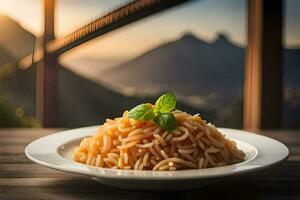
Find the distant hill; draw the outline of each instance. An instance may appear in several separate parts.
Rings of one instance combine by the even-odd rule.
[[[221,35],[212,43],[208,43],[198,38],[189,32],[177,40],[163,44],[146,52],[135,58],[114,68],[101,73],[100,80],[115,90],[127,96],[146,96],[156,95],[166,91],[171,91],[175,92],[180,102],[193,107],[195,111],[200,110],[205,110],[212,118],[217,125],[221,125],[225,124],[232,127],[241,127],[242,119],[242,101],[243,83],[244,49],[234,45],[229,41],[225,35]]]
[[[7,112],[10,108],[14,112],[14,108],[20,107],[24,108],[27,115],[33,116],[35,113],[32,105],[35,103],[35,73],[32,69],[25,71],[23,71],[17,68],[16,64],[18,61],[31,53],[33,48],[33,44],[35,37],[33,34],[27,31],[21,26],[16,22],[10,18],[6,16],[0,15],[0,83],[0,97],[6,100],[1,101],[1,106],[6,108]],[[5,102],[9,102],[11,105],[2,105]],[[10,116],[16,116],[12,112]]]
[[[236,91],[242,89],[244,72],[243,73],[244,59],[244,49],[235,45],[228,40],[227,36],[220,34],[214,42],[208,43],[198,38],[189,32],[188,34],[183,35],[180,39],[163,44],[146,52],[131,60],[113,68],[101,73],[99,79],[118,88],[122,93],[122,87],[124,88],[132,86],[136,88],[144,89],[148,86],[155,87],[155,85],[165,87],[165,89],[174,87],[182,93],[193,94],[196,92],[204,93],[213,91],[220,92]],[[289,86],[300,86],[300,48],[298,49],[283,49],[283,55],[285,66],[284,71],[285,83]],[[175,87],[185,85],[190,91],[180,91],[180,87]]]
[[[0,67],[6,64],[14,61],[15,60],[9,52],[4,48],[0,45]]]
[[[286,68],[285,66],[284,70],[284,79],[286,82],[286,86],[293,87],[299,87],[300,89],[300,47],[297,49],[285,49],[284,52],[283,57]]]
[[[217,123],[224,124],[224,116],[235,116],[234,119],[242,117],[241,113],[241,109],[233,109],[242,105],[244,53],[244,48],[239,47],[230,42],[226,36],[221,34],[214,42],[208,43],[196,37],[192,34],[188,33],[179,39],[171,42],[166,43],[148,51],[133,59],[101,74],[99,78],[115,90],[128,96],[154,94],[167,90],[175,91],[179,96],[181,101],[196,108],[208,107],[211,113],[219,113],[217,118],[213,118]],[[297,115],[300,115],[300,49],[284,49],[283,54],[285,64],[284,73],[285,88],[284,117],[284,122],[285,127],[300,127]]]
[[[300,122],[299,118],[300,114],[300,48],[298,49],[285,49],[283,58],[285,63],[285,66],[283,74],[284,82],[284,89],[285,87],[284,98],[283,119],[283,123],[284,127],[289,128],[300,128]]]
[[[199,39],[191,34],[187,34],[178,40],[164,44],[149,51],[126,63],[102,73],[101,77],[104,81],[124,94],[129,93],[150,93],[158,93],[162,90],[171,90],[176,92],[185,96],[194,96],[198,94],[205,96],[211,94],[226,102],[232,101],[232,96],[241,96],[242,92],[243,78],[244,50],[230,43],[224,35],[220,35],[216,41],[210,44]],[[125,90],[129,88],[135,88],[135,90]]]
[[[32,48],[34,43],[35,36],[31,33],[26,30],[17,23],[12,19],[6,16],[2,15],[0,15],[0,28],[1,32],[0,37],[0,47],[6,50],[13,58],[18,59],[22,58],[28,55],[32,52]],[[1,51],[0,54],[2,53]],[[1,67],[1,62],[0,65]]]
[[[56,126],[67,127],[77,127],[98,124],[104,122],[106,118],[120,116],[124,110],[127,110],[140,103],[145,102],[154,102],[156,97],[148,98],[140,98],[134,97],[128,98],[116,92],[110,90],[87,79],[83,78],[63,67],[60,67],[58,71],[59,77],[58,86]],[[2,87],[14,104],[23,108],[28,114],[33,115],[35,114],[35,75],[36,67],[34,66],[25,71],[17,69],[11,76],[7,78]],[[191,112],[195,111],[193,108],[179,103],[177,108]],[[206,118],[211,119],[213,116],[205,115]]]
[[[62,67],[59,69],[58,102],[58,113],[57,117],[59,126],[75,127],[80,126],[98,124],[103,122],[107,118],[111,118],[120,116],[124,110],[128,110],[138,104],[145,102],[154,102],[157,96],[154,96],[150,98],[126,97],[118,93],[108,89],[89,80],[80,77],[74,73]],[[181,103],[178,103],[177,107],[188,112],[195,112],[195,109]],[[214,116],[203,114],[210,121]],[[202,109],[202,111],[198,110],[198,112],[205,113]]]

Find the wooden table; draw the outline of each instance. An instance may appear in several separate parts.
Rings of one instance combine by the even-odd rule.
[[[36,139],[42,136],[58,131],[58,129],[0,129],[0,199],[6,200],[11,199],[28,199],[32,200],[37,199],[60,199],[64,200],[87,199],[185,199],[256,199],[300,199],[300,131],[267,131],[263,133],[284,143],[289,147],[290,153],[289,160],[279,166],[257,173],[253,173],[246,175],[229,178],[224,179],[213,185],[195,190],[180,192],[165,192],[161,193],[155,192],[138,192],[114,189],[100,184],[85,177],[80,176],[57,171],[43,167],[33,163],[26,158],[24,154],[24,149],[27,144]]]

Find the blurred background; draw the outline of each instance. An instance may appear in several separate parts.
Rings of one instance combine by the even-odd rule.
[[[243,100],[245,53],[247,45],[248,4],[246,0],[199,0],[185,3],[127,25],[89,41],[63,54],[58,58],[57,79],[57,88],[54,127],[75,127],[98,124],[102,123],[105,119],[120,116],[124,110],[129,109],[140,102],[152,102],[161,94],[166,91],[173,91],[178,99],[178,108],[191,113],[198,113],[210,122],[223,127],[241,128],[243,124]],[[22,60],[36,51],[41,44],[44,30],[44,8],[42,0],[0,0],[0,127],[37,127],[42,125],[36,114],[36,102],[37,64],[22,64]],[[282,128],[300,128],[300,0],[284,0],[283,25],[283,107]],[[84,0],[56,0],[55,13],[54,33],[56,38],[62,37],[90,22],[121,6],[130,2],[125,0]]]

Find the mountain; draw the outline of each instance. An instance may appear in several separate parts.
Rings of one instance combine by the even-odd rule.
[[[32,48],[34,43],[35,36],[31,33],[26,30],[12,19],[6,16],[2,15],[0,15],[0,27],[1,32],[0,37],[0,44],[1,48],[5,49],[10,55],[16,59],[20,59],[28,55],[32,52]],[[0,65],[1,67],[1,62]]]
[[[74,73],[63,67],[59,67],[59,71],[57,112],[57,125],[65,127],[75,127],[98,124],[103,123],[106,118],[113,118],[122,115],[124,110],[128,110],[138,104],[146,102],[155,102],[157,96],[147,97],[126,97],[103,86],[98,85],[91,81],[80,77]],[[178,103],[177,107],[188,112],[195,112],[195,109],[181,103]],[[204,115],[209,121],[213,116]]]
[[[300,128],[299,118],[300,114],[300,48],[298,49],[286,49],[285,48],[283,57],[285,65],[284,72],[283,71],[284,78],[283,76],[284,82],[284,98],[283,119],[283,123],[284,127],[289,128]]]
[[[4,48],[0,45],[0,67],[6,64],[14,61],[14,59],[10,53]]]
[[[13,112],[9,115],[12,117],[15,116],[14,109],[20,107],[24,108],[27,115],[33,116],[35,112],[32,105],[35,103],[35,71],[31,69],[24,71],[19,69],[16,65],[18,61],[31,53],[33,48],[33,44],[35,37],[34,35],[27,31],[19,24],[12,19],[6,16],[0,15],[0,28],[1,32],[0,37],[0,99],[1,97],[0,107],[5,108],[6,112]],[[20,121],[17,119],[12,119],[13,122]],[[15,122],[10,125],[17,125]],[[2,125],[5,123],[3,121]]]
[[[187,34],[178,40],[164,44],[149,51],[126,63],[102,73],[103,81],[115,87],[121,86],[129,88],[138,86],[137,90],[145,91],[145,90],[157,87],[164,90],[171,90],[184,95],[192,95],[199,94],[206,95],[213,92],[224,97],[224,100],[233,95],[241,95],[242,91],[243,77],[244,53],[243,49],[232,44],[228,40],[225,35],[220,35],[217,40],[212,43],[208,43],[201,40],[191,34]]]
[[[35,98],[33,92],[35,91],[34,86],[35,88],[35,73],[32,69],[25,71],[21,70],[17,68],[16,63],[21,59],[31,54],[33,48],[35,37],[34,35],[26,30],[19,24],[12,19],[4,15],[0,15],[0,28],[1,32],[0,37],[0,95],[10,99],[8,100],[14,105],[21,105],[27,110],[29,115],[34,115],[34,110],[31,109],[33,102],[34,104]]]
[[[300,48],[296,49],[285,49],[283,53],[283,58],[285,66],[284,71],[284,76],[285,84],[290,87],[299,87],[300,89]]]
[[[106,118],[111,118],[120,116],[124,110],[128,110],[138,104],[145,102],[154,102],[156,97],[144,98],[132,97],[128,98],[118,93],[108,89],[103,86],[99,85],[94,82],[79,76],[73,72],[61,66],[58,70],[59,79],[58,80],[58,89],[56,113],[56,126],[65,127],[76,127],[99,124],[105,121]],[[23,108],[26,113],[32,116],[35,114],[35,81],[36,65],[26,70],[21,70],[17,69],[13,74],[9,76],[1,87],[10,100],[18,107]],[[180,103],[179,102],[178,108],[191,112],[195,109]],[[205,115],[207,119],[211,119],[211,116]]]
[[[242,104],[244,53],[244,49],[232,44],[225,35],[220,34],[218,38],[212,43],[208,43],[198,38],[189,32],[177,40],[163,44],[146,52],[135,58],[114,68],[108,70],[102,73],[100,77],[102,81],[114,90],[126,96],[151,96],[159,94],[165,91],[171,91],[175,92],[180,102],[193,107],[195,112],[199,110],[205,111],[217,125],[225,125],[233,127],[241,127],[242,121]]]
[[[100,79],[115,90],[128,96],[156,94],[166,90],[173,91],[177,93],[181,101],[196,108],[207,108],[209,113],[219,113],[214,116],[214,121],[220,124],[228,124],[228,116],[235,119],[241,119],[243,83],[244,49],[233,44],[229,40],[225,35],[220,34],[214,42],[208,43],[196,37],[189,33],[184,35],[178,40],[166,43],[148,51],[133,59],[101,74]],[[284,86],[285,90],[284,109],[284,117],[283,121],[284,127],[300,127],[298,119],[300,112],[300,49],[283,49],[284,65]]]

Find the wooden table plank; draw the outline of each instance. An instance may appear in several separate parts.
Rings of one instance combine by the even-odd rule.
[[[31,163],[21,163],[17,164],[0,164],[0,177],[3,178],[43,178],[50,177],[48,178],[59,177],[69,177],[76,176],[69,173],[62,172],[44,167]],[[251,173],[247,175],[244,176],[246,177],[254,177],[258,176],[269,177],[300,177],[299,168],[300,170],[300,162],[286,162],[278,166],[274,167],[270,169],[259,172]]]
[[[174,199],[242,199],[265,199],[296,199],[300,197],[298,183],[300,179],[289,178],[279,179],[274,178],[246,179],[232,178],[226,181],[221,181],[211,186],[194,190],[182,192],[139,192],[115,189],[100,184],[85,178],[53,178],[55,179],[47,178],[43,179],[4,179],[0,185],[0,198],[2,193],[6,194],[5,198],[14,199],[97,199]]]
[[[19,178],[28,178],[47,177],[51,178],[56,177],[69,177],[76,176],[69,173],[67,173],[51,169],[37,165],[32,163],[24,164],[18,163],[20,164],[0,164],[0,177],[3,178],[14,178],[12,177]]]
[[[11,163],[18,164],[29,163],[33,163],[25,156],[24,152],[23,154],[19,154],[15,155],[11,154],[0,154],[0,164],[4,164],[3,163],[7,164]]]
[[[64,129],[55,128],[51,129],[39,128],[8,128],[6,129],[0,129],[0,137],[10,138],[23,137],[29,137],[33,139],[40,137],[63,130]]]
[[[290,156],[288,161],[279,166],[259,172],[249,174],[225,179],[213,185],[195,190],[190,191],[162,193],[150,192],[139,192],[114,189],[93,181],[86,177],[61,172],[43,167],[33,163],[26,158],[24,154],[24,149],[27,144],[40,137],[59,131],[60,129],[0,129],[0,200],[4,200],[11,199],[15,200],[20,199],[28,199],[32,200],[37,199],[68,199],[72,200],[87,199],[182,199],[300,199],[300,131],[294,130],[264,131],[263,134],[276,139],[286,144],[290,151]]]
[[[25,146],[34,140],[47,135],[63,130],[64,129],[39,129],[41,128],[33,129],[28,129],[25,128],[21,129],[0,129],[0,146],[5,145],[21,145]]]

